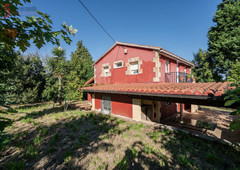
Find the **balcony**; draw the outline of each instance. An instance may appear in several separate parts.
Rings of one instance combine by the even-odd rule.
[[[165,73],[165,82],[168,83],[191,83],[193,82],[193,78],[192,78],[191,74],[189,74],[182,72],[168,72],[170,73]]]

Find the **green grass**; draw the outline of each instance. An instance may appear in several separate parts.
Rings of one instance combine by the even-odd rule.
[[[22,161],[11,161],[5,164],[5,169],[8,170],[24,170],[25,168],[25,163]]]
[[[34,138],[34,144],[36,145],[40,145],[42,141],[42,138],[40,136],[36,136],[38,137]]]
[[[215,154],[208,152],[207,151],[206,157],[207,161],[212,164],[217,165],[221,165],[221,158],[220,158]]]
[[[38,148],[33,145],[30,145],[25,148],[25,153],[24,157],[27,158],[31,158],[29,159],[35,158],[38,154]]]
[[[177,158],[179,162],[182,166],[188,167],[190,164],[190,163],[185,155],[181,154],[177,157]]]
[[[141,123],[136,123],[107,115],[104,115],[71,110],[64,113],[60,108],[49,111],[40,106],[36,107],[24,108],[24,113],[11,115],[3,114],[8,118],[13,120],[13,116],[18,115],[14,123],[14,129],[10,128],[5,129],[7,133],[13,135],[10,142],[6,144],[6,148],[3,150],[1,159],[3,168],[8,169],[30,169],[32,165],[44,164],[39,161],[46,157],[49,159],[45,165],[46,169],[55,166],[63,167],[66,169],[80,168],[91,169],[142,169],[212,169],[236,169],[240,164],[240,154],[232,147],[214,142],[206,141],[180,132],[176,132],[166,129],[154,129],[150,125],[146,125]],[[9,148],[14,156],[8,154]],[[7,157],[9,161],[4,161],[3,157]],[[17,123],[20,121],[28,124]],[[29,126],[29,123],[36,126]]]

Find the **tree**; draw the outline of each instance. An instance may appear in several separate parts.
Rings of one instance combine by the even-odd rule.
[[[208,33],[209,42],[208,43],[208,48],[209,54],[214,64],[213,72],[218,78],[222,76],[225,80],[228,75],[230,70],[234,67],[236,60],[240,60],[240,0],[223,0],[223,2],[219,4],[216,12],[213,19],[215,26],[211,27]]]
[[[57,57],[48,58],[48,65],[50,69],[50,71],[53,75],[54,76],[58,78],[58,97],[57,101],[58,101],[60,105],[62,101],[61,91],[62,93],[62,80],[64,75],[66,74],[68,65],[67,60],[66,62],[64,55],[65,57],[65,50],[60,47],[55,47],[54,49],[53,47],[52,54]]]
[[[196,78],[196,82],[213,82],[213,74],[211,68],[211,58],[209,56],[208,52],[204,51],[201,49],[199,49],[199,52],[194,54],[194,58],[193,62],[195,65],[195,66],[192,70],[192,72],[195,78]]]
[[[79,92],[79,88],[83,86],[87,80],[88,80],[92,77],[94,73],[93,71],[92,64],[93,64],[92,57],[87,48],[83,45],[82,41],[78,41],[77,43],[77,47],[76,51],[71,54],[70,67],[70,72],[67,77],[67,96],[68,100],[78,99],[79,101],[82,97],[82,93]]]
[[[31,3],[31,0],[6,0],[4,1],[0,1],[0,69],[1,67],[0,76],[0,93],[6,90],[10,92],[9,87],[7,82],[9,77],[7,76],[13,69],[17,67],[18,57],[17,53],[15,51],[16,48],[24,52],[30,45],[30,40],[34,44],[39,48],[40,48],[48,42],[59,45],[61,40],[59,38],[63,39],[66,43],[70,44],[71,40],[69,36],[74,35],[78,31],[71,26],[67,26],[65,22],[62,25],[63,29],[57,31],[53,31],[52,28],[53,23],[49,15],[43,13],[37,10],[38,16],[25,17],[25,19],[21,18],[18,12],[18,8],[24,5],[20,2]],[[6,103],[4,95],[0,96],[1,103]]]
[[[225,105],[226,106],[233,106],[233,105],[237,106],[236,109],[237,110],[230,113],[231,115],[235,115],[239,116],[240,115],[240,81],[238,81],[232,80],[236,82],[232,83],[231,83],[230,87],[231,86],[236,88],[227,91],[226,93],[226,97],[224,99],[226,100]],[[238,119],[237,120],[230,123],[230,130],[239,130],[240,128],[240,119],[238,116]]]
[[[4,96],[4,100],[2,100],[2,102],[17,103],[31,103],[41,101],[42,97],[41,98],[42,94],[45,85],[44,68],[38,54],[36,53],[34,54],[29,54],[24,56],[22,55],[18,55],[16,61],[15,67],[16,68],[11,71],[2,72],[2,75],[4,75],[4,77],[8,77],[8,78],[0,82],[1,91],[1,95]]]
[[[229,80],[233,79],[240,82],[240,61],[236,61],[235,64],[233,64],[232,68],[229,70],[227,79]]]

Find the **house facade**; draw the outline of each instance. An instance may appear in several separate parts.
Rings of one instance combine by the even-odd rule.
[[[92,110],[98,110],[104,113],[109,114],[109,113],[131,118],[135,120],[143,120],[159,122],[175,114],[180,111],[180,104],[171,100],[166,97],[161,99],[154,97],[156,90],[162,90],[164,95],[164,90],[170,91],[168,87],[172,86],[174,90],[174,84],[190,84],[194,82],[190,74],[191,73],[191,69],[194,65],[190,62],[160,47],[134,44],[128,43],[116,42],[108,51],[93,64],[94,70],[94,77],[86,83],[88,84],[93,83],[95,84],[91,87],[84,88],[87,93],[88,91],[88,100],[92,102]],[[182,108],[192,112],[196,109],[193,105],[184,103]],[[131,93],[132,89],[135,93]],[[145,97],[141,96],[145,93]],[[147,90],[143,89],[146,87]]]

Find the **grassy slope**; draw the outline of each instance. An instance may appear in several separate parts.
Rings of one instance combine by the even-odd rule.
[[[124,169],[128,168],[135,169],[163,168],[170,169],[180,168],[199,169],[211,169],[215,168],[220,169],[234,169],[240,166],[240,153],[228,146],[199,139],[192,136],[181,133],[173,133],[166,129],[155,129],[151,126],[124,120],[100,114],[87,113],[82,111],[72,110],[73,111],[62,112],[62,108],[54,108],[53,110],[49,104],[17,108],[17,113],[0,113],[2,116],[13,120],[13,123],[4,130],[12,136],[10,142],[2,150],[0,156],[0,167],[17,169],[32,168],[69,168],[98,169]]]

